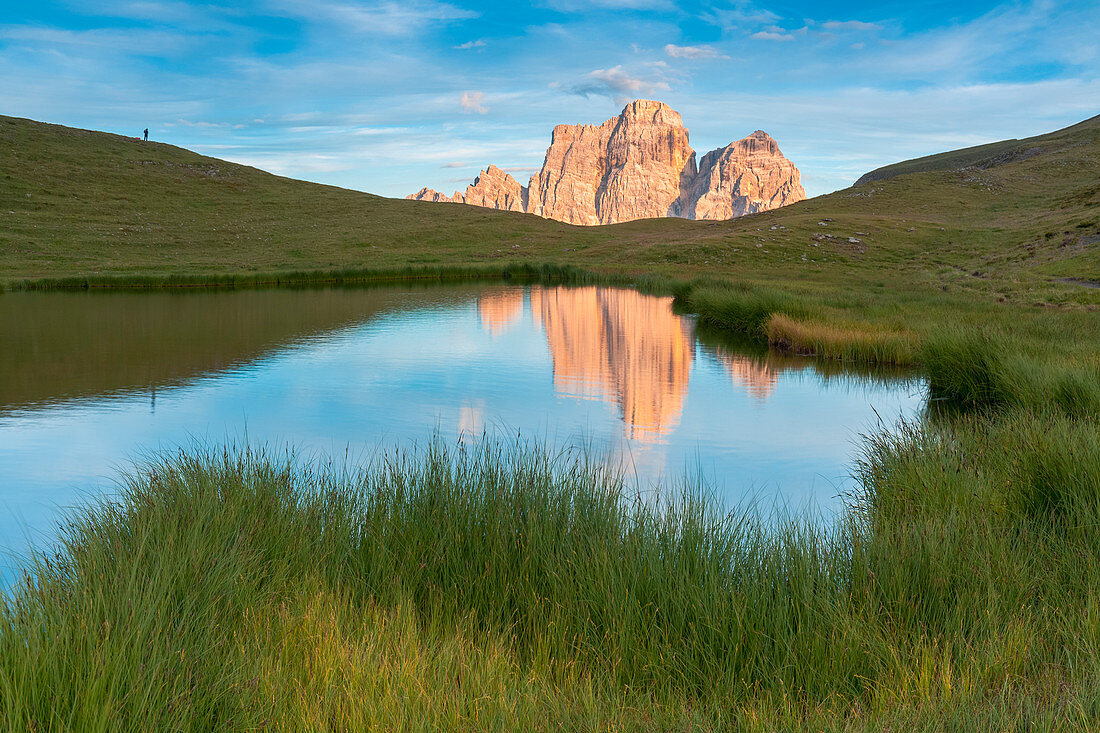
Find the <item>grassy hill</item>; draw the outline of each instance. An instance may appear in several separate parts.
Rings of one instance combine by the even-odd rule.
[[[1077,289],[1050,282],[1057,278],[1100,279],[1100,183],[1100,117],[1047,136],[897,164],[891,179],[875,180],[772,212],[718,223],[663,219],[592,228],[575,227],[526,215],[456,205],[396,200],[284,178],[164,144],[0,116],[0,279],[165,275],[192,276],[427,265],[553,262],[611,271],[681,276],[724,274],[812,282],[891,280],[970,290],[1025,300],[1074,298]],[[959,161],[1021,149],[993,167],[958,170]]]
[[[1081,137],[1078,133],[1100,125],[1100,115],[1061,130],[1021,140],[1011,139],[927,156],[882,167],[866,173],[857,181],[857,185],[912,173],[935,171],[957,171],[967,168],[983,170],[1048,153],[1077,143]]]

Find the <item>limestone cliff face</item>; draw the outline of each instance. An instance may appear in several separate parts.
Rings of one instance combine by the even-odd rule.
[[[774,140],[761,130],[724,148],[707,154],[698,168],[680,114],[661,102],[638,100],[627,105],[619,116],[598,125],[557,125],[542,167],[525,188],[494,165],[483,171],[465,193],[449,197],[427,188],[406,198],[421,200],[455,202],[529,213],[572,224],[596,225],[667,216],[706,219],[724,219],[774,208],[806,198],[797,168],[783,156]]]
[[[593,225],[600,224],[595,203],[600,184],[606,172],[604,153],[613,126],[610,120],[599,126],[585,125],[559,125],[554,128],[551,145],[547,152],[542,169],[531,178],[529,186],[529,213],[573,224]]]
[[[601,125],[557,125],[542,168],[531,180],[529,213],[573,224],[593,225],[675,215],[674,207],[681,194],[681,177],[686,168],[694,173],[694,154],[688,143],[688,133],[679,114],[660,102],[638,100],[626,106],[618,118],[609,119]]]
[[[461,198],[464,203],[490,208],[521,212],[526,211],[527,199],[527,189],[519,184],[512,176],[491,164],[474,181],[466,190],[465,195]]]
[[[419,191],[406,197],[408,199],[420,200],[441,203],[464,203],[462,196],[456,192],[453,197],[449,197],[432,189],[425,187]]]
[[[698,173],[684,199],[681,216],[696,219],[727,219],[776,208],[806,198],[798,169],[782,155],[775,141],[765,132],[757,130],[753,134],[722,149],[709,152],[700,160]]]

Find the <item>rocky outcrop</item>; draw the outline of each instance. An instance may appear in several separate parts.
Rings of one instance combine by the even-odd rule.
[[[483,171],[466,190],[465,195],[460,198],[462,202],[472,205],[511,211],[525,212],[527,204],[527,188],[522,186],[510,175],[493,165]]]
[[[694,219],[723,220],[772,209],[805,199],[805,191],[801,185],[799,171],[780,151],[776,142],[765,132],[758,130],[749,136],[722,149],[708,152],[699,163],[699,169],[685,198],[681,216]]]
[[[410,195],[405,198],[409,199],[420,200],[441,203],[465,203],[463,197],[457,191],[451,198],[445,195],[432,189],[425,187],[415,194]]]
[[[573,224],[603,224],[672,215],[682,192],[680,182],[685,170],[694,171],[694,154],[688,143],[688,133],[678,113],[662,103],[639,100],[628,104],[619,116],[599,125],[560,125],[556,127],[542,169],[530,180],[531,202],[528,212]]]
[[[761,131],[705,156],[698,168],[680,114],[661,102],[640,100],[629,103],[618,117],[598,125],[557,125],[543,165],[525,188],[495,165],[485,169],[465,192],[449,197],[427,188],[406,198],[421,200],[463,203],[506,210],[526,212],[572,224],[593,225],[669,216],[703,219],[725,219],[779,207],[805,198],[798,169],[783,156],[774,140]]]

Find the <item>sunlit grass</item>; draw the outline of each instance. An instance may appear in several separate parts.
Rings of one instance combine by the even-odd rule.
[[[868,327],[861,328],[857,327],[816,323],[796,320],[782,313],[775,313],[767,321],[766,330],[769,346],[779,351],[813,355],[825,358],[869,364],[910,365],[916,363],[915,339],[907,334]]]
[[[71,518],[57,556],[38,558],[0,612],[0,718],[8,728],[48,727],[52,720],[86,730],[127,728],[247,730],[264,724],[299,729],[640,728],[755,726],[858,727],[942,719],[1017,725],[1044,718],[1061,724],[1098,715],[1093,691],[1100,680],[1100,486],[1100,429],[1095,421],[1020,415],[996,421],[963,419],[951,433],[915,426],[873,438],[860,470],[866,492],[847,519],[828,530],[792,520],[765,523],[750,513],[727,515],[695,489],[643,500],[630,494],[616,473],[581,456],[493,442],[391,455],[359,471],[248,451],[196,451],[160,458],[134,469],[118,503],[96,503]]]

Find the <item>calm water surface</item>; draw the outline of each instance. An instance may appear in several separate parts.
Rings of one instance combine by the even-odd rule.
[[[673,313],[671,300],[620,289],[463,285],[433,287],[125,293],[25,293],[0,295],[0,548],[12,556],[49,539],[64,507],[110,491],[115,471],[144,452],[199,441],[293,444],[306,452],[367,457],[381,448],[441,436],[517,433],[555,445],[584,444],[624,462],[644,487],[667,477],[702,476],[732,508],[750,498],[767,505],[778,503],[828,514],[839,508],[861,432],[919,410],[925,394],[919,381],[898,373],[842,371],[835,365],[750,351],[698,329],[691,318]],[[10,574],[11,559],[0,561],[0,578]]]

